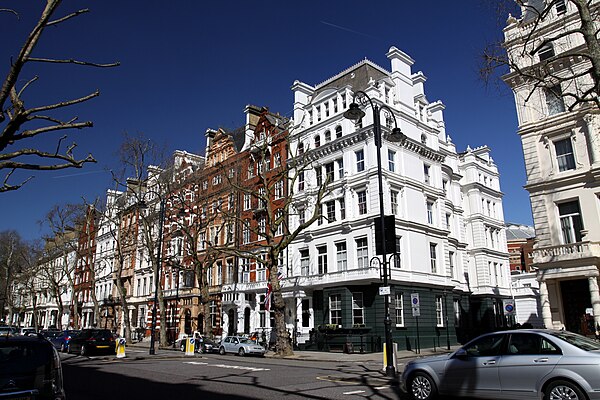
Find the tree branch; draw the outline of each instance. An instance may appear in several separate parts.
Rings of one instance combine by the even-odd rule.
[[[106,64],[95,63],[70,59],[54,59],[44,58],[30,57],[26,59],[26,61],[37,62],[53,63],[70,64],[89,66],[104,68],[115,67],[120,65],[120,62],[117,62]]]

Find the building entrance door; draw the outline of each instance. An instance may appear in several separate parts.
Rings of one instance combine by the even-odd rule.
[[[586,309],[592,307],[589,286],[587,279],[578,279],[576,280],[566,280],[560,282],[560,286],[566,330],[586,335],[594,334],[593,318],[586,317]],[[589,325],[591,320],[591,328]]]
[[[249,332],[250,334],[250,308],[245,308],[244,313],[244,333],[248,334]]]

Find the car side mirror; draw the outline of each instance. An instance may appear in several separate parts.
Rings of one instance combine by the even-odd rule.
[[[459,359],[464,359],[468,357],[468,353],[467,352],[464,348],[460,348],[454,353],[454,357],[458,358]]]

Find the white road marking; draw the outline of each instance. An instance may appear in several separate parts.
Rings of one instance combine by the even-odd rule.
[[[262,368],[246,367],[242,366],[230,365],[218,364],[213,366],[217,367],[231,369],[235,369],[246,370],[255,372],[262,371],[268,371],[271,369]]]
[[[352,395],[356,394],[365,393],[365,391],[361,390],[356,390],[358,391],[347,392],[341,393],[344,395]]]
[[[265,371],[269,371],[271,369],[262,368],[258,368],[241,366],[233,365],[216,364],[211,366],[222,368],[231,369],[245,370],[255,372]],[[209,363],[204,362],[200,362],[191,361],[187,362],[183,362],[186,364],[197,365],[209,365]]]
[[[381,387],[376,387],[375,390],[380,390],[389,389],[389,386],[385,386]]]

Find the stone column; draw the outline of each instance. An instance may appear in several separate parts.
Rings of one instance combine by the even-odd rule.
[[[591,298],[591,302],[593,310],[594,322],[595,328],[600,325],[600,292],[597,279],[597,275],[588,277],[589,289]]]
[[[586,114],[583,118],[586,124],[587,135],[586,139],[588,154],[589,152],[590,164],[593,165],[600,164],[600,143],[596,129],[595,117],[591,114]]]
[[[539,283],[540,287],[540,299],[542,311],[542,315],[544,327],[548,329],[553,329],[553,324],[547,285],[545,281],[541,280]]]

